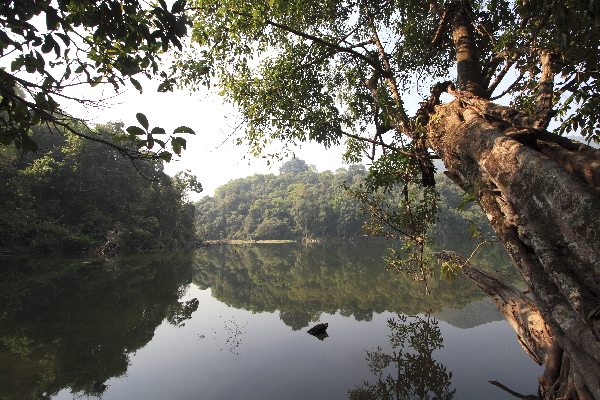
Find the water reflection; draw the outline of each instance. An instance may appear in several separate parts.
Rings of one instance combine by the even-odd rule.
[[[387,321],[390,331],[390,351],[384,351],[380,346],[374,351],[367,351],[366,360],[371,372],[375,375],[376,379],[374,383],[364,382],[362,386],[357,386],[348,392],[350,399],[358,400],[383,399],[413,399],[426,400],[431,399],[448,400],[453,399],[456,389],[451,389],[451,381],[452,373],[447,371],[445,367],[432,357],[433,350],[443,348],[443,340],[437,321],[427,313],[424,317],[400,315]]]
[[[374,315],[387,311],[395,313],[414,315],[430,309],[442,320],[446,314],[463,327],[470,327],[501,319],[501,315],[489,307],[462,315],[449,310],[459,310],[471,303],[487,297],[462,277],[451,283],[436,278],[430,282],[431,296],[425,296],[421,284],[383,268],[382,256],[386,251],[386,243],[369,242],[356,244],[318,244],[307,246],[296,244],[278,245],[241,245],[212,248],[199,254],[194,267],[194,283],[202,289],[211,288],[214,297],[229,306],[254,312],[279,312],[280,320],[296,332],[319,320],[321,313],[338,314],[360,321],[370,321]],[[495,270],[509,267],[494,264]],[[514,280],[515,275],[507,274],[509,279]],[[461,321],[464,316],[470,320]]]
[[[223,246],[198,251],[107,260],[48,260],[4,259],[0,281],[0,399],[49,399],[65,387],[78,396],[126,398],[106,388],[109,378],[124,376],[130,366],[130,357],[154,338],[156,328],[165,321],[183,331],[194,327],[192,350],[207,347],[201,357],[176,361],[189,364],[179,375],[191,370],[194,376],[187,381],[201,381],[194,362],[201,360],[212,350],[224,357],[235,356],[238,366],[254,365],[256,359],[268,359],[274,366],[267,376],[287,370],[277,365],[289,365],[290,359],[297,363],[291,379],[303,372],[312,379],[328,379],[325,374],[301,363],[308,349],[315,345],[313,357],[324,357],[321,363],[332,363],[330,371],[337,366],[322,353],[323,345],[340,349],[339,357],[347,357],[363,329],[371,336],[376,325],[352,324],[338,320],[372,321],[385,312],[413,316],[430,309],[436,316],[464,329],[502,318],[485,307],[472,307],[466,315],[456,310],[486,297],[462,278],[448,285],[444,280],[431,281],[432,296],[425,297],[421,285],[382,268],[386,243],[347,244]],[[435,379],[439,388],[445,388],[442,371],[430,356],[411,353],[399,344],[403,340],[411,345],[410,335],[427,334],[427,347],[435,346],[435,327],[426,328],[416,320],[399,318],[390,326],[396,345],[386,359],[382,350],[372,351],[371,369],[384,359],[390,364],[377,370],[382,383],[387,383],[388,368],[403,368],[402,374],[418,380]],[[275,313],[268,324],[257,327],[250,313],[238,313],[234,316],[219,313],[210,324],[190,318],[201,307],[217,307],[207,293],[202,305],[195,299],[182,300],[191,281],[200,289],[209,289],[214,298],[231,307],[256,313]],[[305,328],[319,323],[325,313],[330,324],[331,338],[321,343],[306,338]],[[397,372],[387,388],[403,387],[406,394],[430,388],[413,382],[411,392]],[[214,356],[204,373],[210,377],[217,362],[222,369],[231,368],[227,359]],[[370,384],[354,390],[356,396],[383,389],[378,382],[372,389]],[[243,371],[259,380],[264,372],[249,366]],[[356,347],[355,365],[361,362],[363,345]],[[362,374],[340,386],[343,394]],[[429,375],[418,379],[416,368]],[[271,355],[271,341],[279,346]],[[281,387],[290,384],[282,376]],[[413,367],[399,363],[411,360]],[[262,349],[256,343],[270,343]],[[207,345],[214,340],[218,341],[216,346]],[[342,331],[340,326],[353,326]]]
[[[143,257],[110,261],[4,259],[0,286],[0,399],[47,399],[64,388],[84,396],[100,396],[106,391],[108,378],[124,376],[129,365],[129,355],[144,346],[153,338],[155,329],[165,320],[176,326],[182,326],[199,305],[196,298],[185,302],[178,301],[191,281],[192,254],[179,253],[172,257]]]
[[[238,354],[238,349],[242,343],[242,335],[246,333],[245,329],[247,325],[247,322],[243,325],[237,323],[234,317],[224,322],[224,327],[227,334],[225,345],[229,352],[233,354]]]

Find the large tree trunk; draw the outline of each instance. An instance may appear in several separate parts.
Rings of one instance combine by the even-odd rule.
[[[540,380],[540,388],[545,398],[600,399],[600,320],[587,317],[600,303],[600,212],[598,208],[600,180],[600,156],[598,151],[554,136],[547,132],[530,129],[534,124],[527,116],[514,110],[499,106],[465,92],[459,92],[453,102],[436,107],[436,115],[430,119],[427,139],[428,145],[443,159],[450,177],[464,189],[476,195],[499,239],[504,245],[523,277],[530,291],[533,303],[552,332],[555,342],[551,357],[541,361],[561,371],[547,372]]]

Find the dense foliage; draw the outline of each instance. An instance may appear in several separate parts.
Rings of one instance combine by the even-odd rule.
[[[51,135],[41,127],[35,127],[33,136],[41,148],[38,152],[23,155],[11,147],[0,147],[0,248],[5,250],[23,248],[36,251],[67,252],[97,249],[110,252],[121,250],[152,249],[174,246],[194,239],[194,206],[187,201],[186,190],[202,190],[194,177],[186,172],[171,178],[163,172],[162,162],[138,160],[134,162],[101,143],[86,140],[68,133]],[[121,123],[96,127],[95,135],[106,140],[123,133]]]
[[[217,189],[213,197],[206,196],[195,204],[200,236],[207,240],[229,239],[254,240],[337,238],[357,237],[370,232],[363,229],[371,210],[348,193],[361,190],[369,173],[362,164],[351,164],[347,169],[341,168],[334,173],[328,171],[318,172],[312,167],[307,166],[303,160],[292,159],[281,166],[279,175],[269,174],[259,174],[230,181]],[[438,174],[437,224],[432,228],[434,238],[443,242],[453,241],[458,232],[463,232],[465,237],[471,227],[477,225],[478,229],[490,229],[480,208],[468,204],[462,212],[456,208],[462,201],[460,190],[441,174]],[[386,201],[397,206],[402,202],[402,188],[398,186],[386,195]]]
[[[293,159],[282,166],[279,175],[269,174],[256,174],[249,177],[233,180],[218,188],[213,197],[205,197],[195,204],[198,216],[199,234],[203,239],[288,239],[338,237],[349,237],[359,235],[362,222],[357,203],[346,194],[341,185],[345,181],[355,184],[359,184],[367,173],[363,165],[353,165],[347,169],[339,169],[334,173],[327,171],[318,173],[313,168],[309,168],[304,161]]]

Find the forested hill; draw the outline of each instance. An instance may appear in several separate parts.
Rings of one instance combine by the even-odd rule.
[[[352,165],[347,169],[339,169],[334,173],[327,171],[318,173],[301,159],[293,159],[283,164],[279,175],[259,174],[230,181],[216,190],[214,197],[205,197],[195,204],[200,237],[205,240],[224,239],[288,239],[355,236],[359,234],[363,219],[359,216],[358,204],[348,196],[340,185],[345,181],[352,183],[361,182],[367,172],[363,165]]]
[[[284,239],[348,238],[363,235],[361,230],[365,217],[361,215],[361,204],[349,195],[341,185],[345,182],[351,187],[360,185],[368,173],[363,165],[357,164],[334,171],[318,172],[301,159],[293,159],[283,164],[278,174],[259,174],[230,181],[216,190],[213,197],[206,196],[195,204],[199,236],[205,240],[261,240]],[[479,207],[468,207],[460,214],[456,208],[460,201],[460,190],[441,173],[436,178],[440,201],[439,221],[435,228],[435,238],[443,240],[450,237],[458,230],[467,231],[471,220],[475,220],[482,226],[488,225]]]
[[[22,154],[13,147],[0,146],[0,250],[20,250],[44,252],[71,252],[99,250],[113,252],[170,247],[195,239],[193,205],[186,200],[186,190],[202,190],[192,175],[181,173],[172,178],[163,172],[162,162],[137,160],[133,162],[109,147],[100,143],[57,132],[50,134],[41,127],[34,127],[32,136],[39,146],[39,152]],[[121,123],[95,127],[96,131],[89,134],[111,141],[113,136],[123,134]]]

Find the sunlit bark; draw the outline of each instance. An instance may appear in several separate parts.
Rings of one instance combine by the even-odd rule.
[[[450,177],[463,188],[476,194],[496,233],[522,274],[530,290],[534,304],[553,333],[559,346],[570,359],[568,376],[578,382],[574,390],[579,393],[589,392],[594,399],[600,399],[600,359],[599,322],[586,318],[600,302],[600,252],[597,245],[600,241],[600,215],[596,212],[585,214],[598,196],[590,185],[556,161],[503,133],[489,122],[484,110],[469,107],[460,97],[453,102],[437,107],[438,118],[433,118],[429,128],[429,144],[444,161]],[[588,151],[588,156],[600,160],[598,152]],[[548,398],[557,398],[555,393],[547,388]],[[597,168],[590,167],[593,174],[598,173]]]

